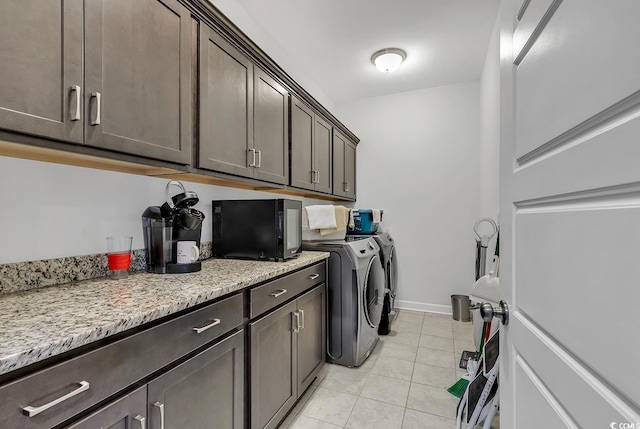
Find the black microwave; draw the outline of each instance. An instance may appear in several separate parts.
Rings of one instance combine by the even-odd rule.
[[[285,199],[268,199],[266,200],[226,200],[212,201],[213,221],[213,248],[212,252],[215,257],[269,260],[289,259],[298,256],[301,252],[302,220],[302,203],[298,201]]]

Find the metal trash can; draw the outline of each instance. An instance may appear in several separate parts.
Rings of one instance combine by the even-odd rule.
[[[468,295],[451,295],[452,316],[454,320],[463,322],[467,322],[471,321],[470,300]]]

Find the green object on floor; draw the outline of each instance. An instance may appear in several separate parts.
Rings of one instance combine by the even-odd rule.
[[[465,391],[469,382],[470,381],[464,378],[460,378],[456,383],[446,390],[450,393],[458,398],[460,398]]]

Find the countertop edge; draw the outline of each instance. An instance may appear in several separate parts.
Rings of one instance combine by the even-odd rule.
[[[220,285],[212,285],[210,289],[200,293],[176,295],[175,300],[129,316],[116,317],[107,323],[90,326],[81,332],[49,340],[44,340],[37,346],[28,346],[21,352],[0,356],[0,376],[92,343],[146,324],[199,305],[245,289],[323,261],[329,257],[329,253],[321,252],[303,252],[306,256],[303,260],[292,260],[288,263],[284,262],[277,263],[276,268],[249,278],[241,277],[235,282],[224,282]],[[95,279],[80,282],[50,287],[60,289],[61,292],[87,284],[96,283]],[[224,264],[224,260],[217,260],[217,264]],[[234,260],[234,264],[242,264],[242,261]],[[31,295],[36,296],[39,290],[35,290]],[[244,261],[249,265],[257,261]],[[175,277],[177,283],[182,278]],[[151,274],[148,276],[164,276]],[[12,335],[10,331],[4,335]],[[35,325],[33,330],[38,332]],[[21,293],[26,294],[32,291]]]

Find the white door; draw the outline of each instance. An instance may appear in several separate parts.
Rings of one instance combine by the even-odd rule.
[[[501,333],[501,427],[507,429],[546,428],[640,428],[640,0],[503,0],[501,10],[501,222],[501,297],[510,304],[511,320]]]

